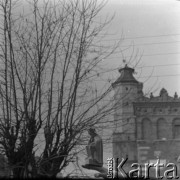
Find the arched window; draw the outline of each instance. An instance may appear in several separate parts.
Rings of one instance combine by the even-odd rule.
[[[157,122],[157,139],[162,139],[164,138],[168,139],[168,135],[167,131],[168,129],[168,125],[165,119],[158,119]]]
[[[152,131],[152,125],[150,120],[148,119],[143,119],[142,122],[142,139],[147,140],[151,139]]]
[[[180,139],[180,119],[174,119],[173,122],[173,138],[176,139]]]

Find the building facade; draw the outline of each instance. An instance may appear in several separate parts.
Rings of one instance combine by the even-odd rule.
[[[158,158],[165,163],[171,162],[173,163],[177,163],[177,160],[180,155],[180,100],[176,92],[174,97],[169,96],[167,91],[164,88],[160,90],[159,96],[155,97],[151,92],[150,98],[143,94],[143,84],[135,79],[133,75],[134,71],[135,70],[125,65],[125,67],[119,70],[120,76],[112,85],[114,89],[114,97],[116,105],[114,116],[114,120],[115,128],[113,135],[113,158],[128,158],[128,163],[132,164],[133,163],[137,162],[141,163],[153,161]]]

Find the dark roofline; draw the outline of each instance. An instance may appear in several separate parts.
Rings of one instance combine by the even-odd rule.
[[[127,66],[127,63],[124,68],[119,69],[120,74],[121,74],[119,78],[113,83],[112,84],[113,88],[116,84],[123,83],[139,83],[134,77],[133,75],[134,71],[134,69]]]

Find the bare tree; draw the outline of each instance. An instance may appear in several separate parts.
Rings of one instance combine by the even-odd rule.
[[[75,154],[74,150],[83,140],[83,135],[87,128],[103,122],[108,115],[114,111],[110,101],[107,101],[107,96],[111,91],[111,86],[102,89],[101,91],[97,91],[96,83],[94,83],[99,77],[102,70],[101,65],[102,60],[108,57],[112,54],[116,47],[111,47],[95,46],[100,42],[102,30],[108,25],[111,19],[105,21],[100,23],[96,22],[99,14],[106,2],[99,3],[95,0],[73,0],[53,2],[49,1],[41,3],[37,0],[29,1],[28,5],[30,13],[18,14],[13,9],[22,1],[17,2],[9,0],[0,0],[1,12],[1,18],[4,22],[1,24],[0,61],[0,122],[0,137],[1,151],[6,155],[14,177],[23,177],[28,175],[35,176],[39,174],[50,177],[56,176],[59,172],[71,162]],[[35,156],[38,143],[42,143],[40,161],[37,163]],[[41,142],[36,141],[38,136],[40,136]],[[28,167],[31,165],[32,169]]]

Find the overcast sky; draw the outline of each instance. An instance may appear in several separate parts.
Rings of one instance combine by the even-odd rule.
[[[119,40],[123,34],[124,39],[119,49],[119,52],[113,55],[109,58],[105,60],[105,64],[109,67],[113,68],[122,67],[122,62],[124,58],[128,63],[134,47],[134,58],[137,51],[140,58],[142,59],[135,70],[137,72],[135,75],[139,81],[144,82],[144,92],[156,91],[153,94],[158,95],[161,88],[166,88],[171,96],[174,95],[175,90],[180,95],[180,22],[180,1],[176,0],[109,0],[107,4],[104,8],[99,18],[104,17],[108,14],[110,16],[116,14],[111,24],[107,29],[108,35],[104,38],[102,43],[110,45]],[[112,149],[110,148],[104,148],[104,161],[106,164],[106,159],[112,156]],[[115,80],[119,75],[118,70],[108,74],[110,78]],[[129,65],[133,67],[138,59],[137,57],[135,60],[130,62]],[[132,46],[122,53],[120,53],[120,50],[126,49],[130,45]],[[83,155],[80,160],[84,160]]]
[[[137,74],[135,76],[140,79],[138,80],[144,83],[144,92],[154,91],[158,88],[158,91],[154,92],[155,95],[159,94],[159,91],[162,87],[166,88],[171,96],[176,90],[180,96],[180,22],[180,1],[176,0],[109,0],[102,13],[102,17],[108,14],[111,15],[115,12],[115,17],[111,24],[107,30],[109,34],[103,41],[108,44],[112,43],[118,39],[120,39],[123,33],[124,41],[123,39],[121,49],[127,48],[127,46],[132,45],[130,48],[122,53],[117,53],[111,56],[106,62],[111,68],[121,67],[123,58],[124,58],[128,61],[133,51],[134,46],[134,56],[138,50],[139,58],[141,55],[141,62],[137,65],[141,67],[136,69]],[[119,75],[117,71],[109,75],[115,79]],[[131,61],[130,65],[134,66],[136,61]],[[148,77],[151,75],[151,78]]]
[[[141,62],[137,65],[143,68],[136,69],[137,74],[134,76],[139,77],[139,81],[144,82],[144,91],[147,92],[151,90],[159,89],[153,94],[158,95],[162,87],[166,88],[171,96],[173,96],[175,91],[177,91],[180,97],[180,22],[180,1],[174,0],[109,0],[102,13],[103,17],[108,14],[111,15],[115,12],[115,18],[107,30],[109,35],[103,40],[105,44],[112,44],[123,35],[124,39],[122,43],[121,50],[134,43],[134,50],[139,50],[139,56],[142,55]],[[122,66],[122,61],[124,57],[128,62],[129,57],[132,53],[133,47],[128,50],[123,52],[123,56],[121,53],[114,54],[111,58],[105,60],[107,66],[114,68]],[[112,149],[110,143],[104,150],[104,162],[105,164],[108,157],[112,157]],[[119,75],[118,71],[109,74],[110,77],[116,79]],[[136,61],[131,61],[130,66],[134,66]],[[87,173],[95,173],[92,171],[87,171]]]
[[[134,47],[134,58],[137,51],[140,58],[142,59],[135,70],[137,72],[135,75],[139,81],[144,82],[144,91],[147,92],[153,91],[156,96],[162,87],[166,88],[171,96],[174,95],[175,90],[180,97],[180,22],[180,0],[113,0],[109,0],[100,15],[104,18],[107,14],[110,16],[114,14],[116,15],[107,30],[108,34],[103,40],[105,45],[106,44],[110,45],[121,39],[123,34],[124,39],[119,49],[119,52],[113,55],[109,58],[105,60],[105,64],[109,67],[113,68],[122,67],[122,62],[124,58],[128,63]],[[106,164],[106,159],[112,156],[112,149],[110,148],[104,148],[104,161]],[[115,80],[119,75],[118,71],[114,71],[113,73],[109,73],[110,78]],[[133,67],[138,59],[137,57],[135,60],[130,62],[129,65]],[[130,45],[132,46],[122,53],[120,53],[120,50],[126,49]],[[83,161],[84,157],[82,156],[81,160]],[[158,89],[158,91],[154,90]]]

